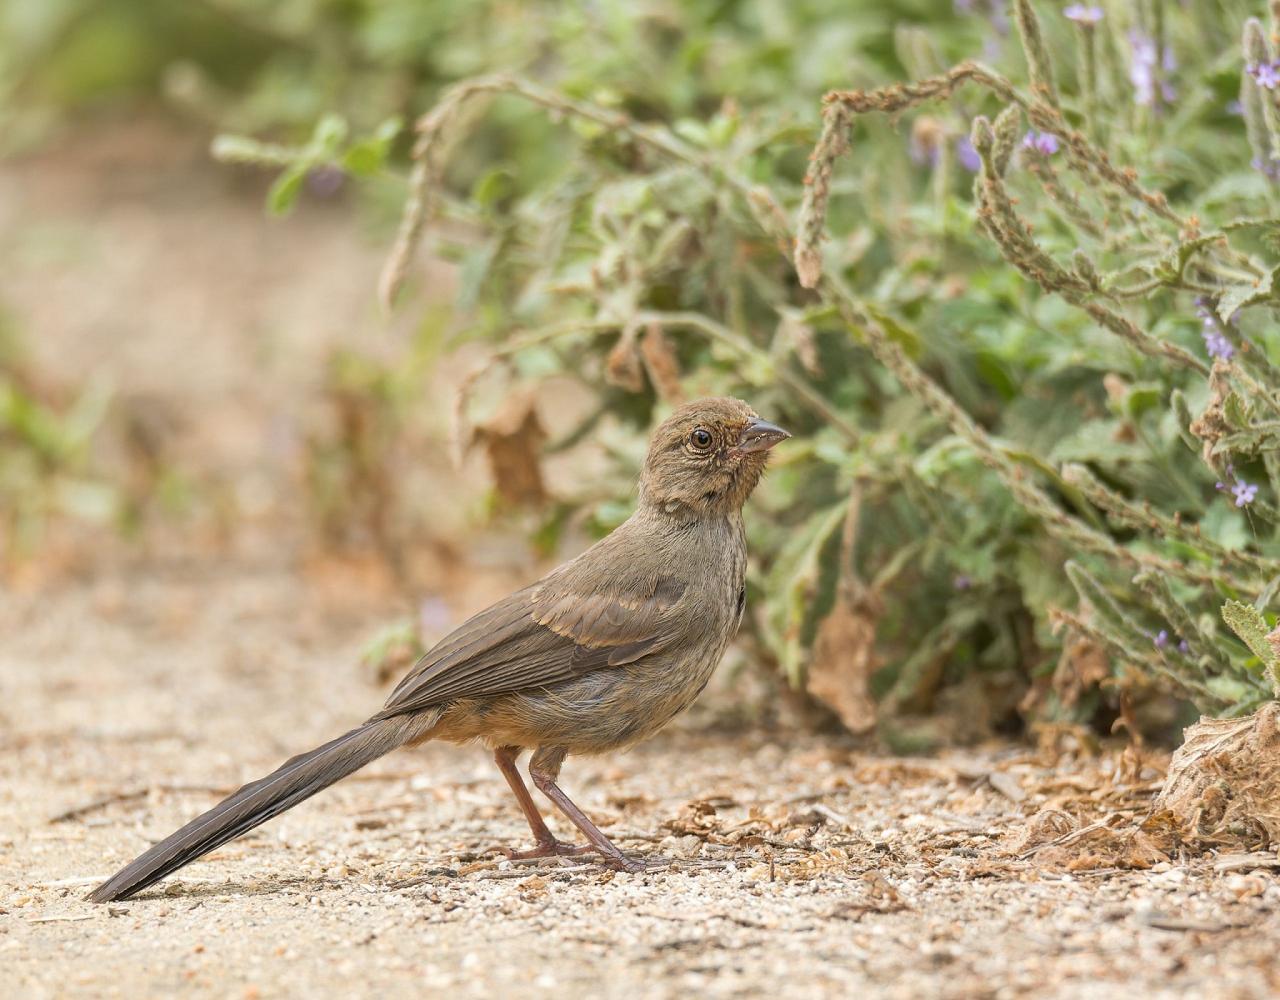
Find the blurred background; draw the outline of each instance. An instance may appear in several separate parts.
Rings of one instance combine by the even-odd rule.
[[[731,392],[796,432],[751,508],[751,612],[740,643],[696,724],[810,726],[874,735],[901,751],[1024,733],[1088,741],[1116,731],[1169,742],[1195,711],[1245,712],[1271,695],[1266,653],[1225,628],[1217,610],[1228,598],[1265,612],[1280,565],[1274,530],[1273,212],[1271,41],[1241,55],[1248,4],[1038,5],[1033,46],[1000,2],[867,2],[518,3],[402,0],[10,0],[0,15],[0,580],[11,597],[10,637],[65,601],[67,622],[90,613],[143,637],[136,615],[186,629],[210,601],[267,608],[253,593],[265,578],[288,597],[275,613],[349,636],[350,670],[378,686],[467,613],[583,547],[627,516],[647,429],[681,398]],[[826,191],[825,293],[806,292],[780,247],[801,207],[826,91],[929,77],[964,59],[980,59],[1025,95],[1052,93],[1082,145],[1006,114],[991,176],[1008,188],[1044,261],[1029,264],[983,220],[987,149],[971,130],[1011,103],[1000,87],[963,87],[859,117]],[[377,292],[407,204],[427,225],[408,232],[391,310]],[[855,302],[886,339],[868,339],[839,303]],[[416,152],[412,122],[436,105]],[[1129,181],[1099,163],[1135,166]]]

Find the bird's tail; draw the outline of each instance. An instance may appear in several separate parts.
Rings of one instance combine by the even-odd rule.
[[[403,744],[413,731],[402,716],[371,721],[313,750],[289,759],[280,768],[263,778],[246,785],[138,857],[88,895],[89,901],[104,902],[128,898],[205,854],[252,829]]]

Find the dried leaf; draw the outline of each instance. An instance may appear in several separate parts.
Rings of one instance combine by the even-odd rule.
[[[620,335],[606,358],[605,373],[606,381],[629,392],[638,393],[644,389],[644,377],[642,359],[637,344],[637,327],[627,327]]]
[[[997,771],[991,771],[987,776],[987,780],[993,789],[1012,801],[1016,803],[1022,803],[1027,797],[1027,793],[1015,777],[1007,772]]]
[[[512,393],[487,421],[476,428],[473,439],[484,446],[497,492],[503,501],[514,506],[534,506],[543,502],[547,496],[540,466],[541,448],[547,436],[536,413],[534,395],[529,392]]]
[[[823,374],[813,328],[802,320],[797,312],[789,311],[784,314],[779,326],[779,332],[788,346],[796,355],[805,371],[816,378],[821,378]]]
[[[836,712],[847,729],[854,733],[866,733],[876,724],[876,707],[869,688],[870,678],[881,664],[875,650],[876,629],[884,608],[874,592],[862,588],[852,594],[841,593],[832,611],[819,626],[807,679],[808,692]]]
[[[1075,831],[1078,827],[1078,823],[1071,815],[1060,809],[1052,807],[1044,807],[1028,819],[1025,826],[1014,838],[1011,843],[1011,848],[1017,855],[1022,855],[1031,850],[1058,841]]]
[[[1233,848],[1276,847],[1280,842],[1280,704],[1269,703],[1250,716],[1234,719],[1203,718],[1185,731],[1185,741],[1172,758],[1166,780],[1156,800],[1156,809],[1168,810],[1181,826],[1183,838],[1202,847],[1227,846]]]
[[[640,342],[640,351],[650,380],[659,396],[668,403],[677,404],[684,401],[685,395],[681,384],[679,363],[673,346],[659,324],[650,324]]]
[[[1070,708],[1077,704],[1084,694],[1095,689],[1110,676],[1110,663],[1106,650],[1099,644],[1085,637],[1072,636],[1065,644],[1052,680],[1052,687],[1064,707]]]

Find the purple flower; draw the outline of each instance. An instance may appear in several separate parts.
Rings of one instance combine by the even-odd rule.
[[[1237,480],[1231,491],[1235,499],[1235,507],[1243,507],[1255,500],[1258,490],[1258,486],[1238,479]]]
[[[1167,78],[1177,67],[1177,61],[1172,49],[1167,46],[1160,48],[1152,37],[1137,29],[1129,31],[1131,54],[1130,78],[1135,90],[1135,102],[1142,106],[1154,106],[1161,102],[1171,104],[1176,98],[1176,91]]]
[[[1227,326],[1222,323],[1214,311],[1214,302],[1208,297],[1202,296],[1197,298],[1197,315],[1201,318],[1203,327],[1202,336],[1206,350],[1210,357],[1228,360],[1234,356],[1235,348],[1230,339],[1226,336]]]
[[[1089,25],[1097,24],[1104,16],[1104,10],[1100,7],[1087,5],[1079,3],[1075,3],[1070,5],[1063,10],[1064,16],[1080,24]]]
[[[1158,61],[1154,39],[1136,30],[1130,30],[1129,35],[1131,54],[1130,79],[1135,91],[1135,102],[1142,106],[1148,106],[1154,103],[1155,85],[1155,68]]]
[[[972,578],[965,574],[957,574],[953,580],[953,586],[956,591],[965,591],[971,589],[973,583]]]
[[[1234,496],[1236,508],[1243,507],[1251,503],[1256,499],[1259,487],[1255,484],[1251,484],[1237,476],[1233,464],[1228,463],[1226,467],[1227,474],[1234,482],[1229,491]],[[1215,482],[1215,488],[1220,491],[1227,491],[1227,486],[1221,481]]]
[[[1163,649],[1168,645],[1169,639],[1169,634],[1167,630],[1162,629],[1153,637],[1153,643],[1157,649]]]
[[[1176,646],[1180,654],[1187,655],[1190,651],[1189,644],[1186,639],[1181,639]]]
[[[1034,150],[1043,155],[1048,156],[1058,152],[1060,144],[1057,137],[1049,133],[1032,131],[1026,134],[1022,142],[1022,147]]]
[[[1272,159],[1264,160],[1255,156],[1251,161],[1252,168],[1260,172],[1266,177],[1272,180],[1280,179],[1280,162]]]
[[[309,171],[306,178],[306,186],[308,191],[317,198],[324,199],[332,197],[338,193],[346,181],[346,174],[341,168],[331,165],[321,165]]]
[[[1235,349],[1229,340],[1221,333],[1216,330],[1205,329],[1202,334],[1206,350],[1210,357],[1228,360],[1234,356]]]
[[[971,14],[984,15],[998,34],[1003,35],[1008,32],[1009,22],[1003,0],[984,0],[980,3],[976,0],[953,0],[953,8],[958,15]]]
[[[981,167],[981,158],[974,148],[968,136],[964,135],[956,140],[956,158],[963,168],[971,172],[977,172]]]
[[[1251,64],[1247,67],[1247,71],[1253,78],[1260,88],[1271,90],[1275,89],[1280,83],[1280,60],[1266,63]]]

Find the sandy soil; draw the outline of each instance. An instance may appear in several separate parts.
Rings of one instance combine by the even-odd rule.
[[[362,719],[386,694],[358,658],[370,636],[410,605],[351,572],[320,573],[288,532],[275,543],[177,555],[160,545],[145,559],[95,564],[69,579],[0,594],[0,988],[3,996],[243,997],[551,994],[582,997],[751,996],[1052,997],[1279,996],[1280,894],[1276,857],[1177,859],[1138,871],[1061,851],[1024,849],[1027,818],[1061,809],[1077,827],[1110,814],[1137,815],[1159,776],[1159,756],[1136,768],[1117,759],[1002,745],[912,761],[886,757],[838,738],[724,727],[742,691],[726,677],[672,730],[626,756],[568,762],[565,787],[630,852],[672,857],[670,866],[639,875],[614,874],[584,861],[519,866],[493,850],[528,840],[515,804],[482,750],[433,746],[388,758],[128,903],[97,907],[81,900],[92,884],[235,786]],[[265,223],[256,203],[202,166],[198,143],[111,141],[112,133],[0,171],[0,241],[11,263],[1,292],[51,375],[67,379],[105,370],[125,389],[156,393],[218,431],[210,463],[270,470],[263,414],[306,404],[318,378],[317,345],[377,336],[369,295],[379,257],[340,210],[301,216],[291,233]],[[442,586],[433,628],[442,629],[532,571],[527,556],[480,540]],[[459,486],[442,466],[441,490]]]
[[[627,850],[676,858],[671,868],[641,875],[613,874],[587,862],[513,866],[492,849],[528,840],[519,812],[480,749],[437,747],[392,756],[129,903],[98,906],[81,901],[86,888],[231,788],[357,721],[383,694],[353,664],[371,622],[344,615],[289,572],[167,572],[159,566],[141,577],[67,587],[56,599],[11,601],[2,614],[5,748],[0,760],[0,980],[20,996],[372,996],[444,991],[484,997],[521,988],[567,996],[836,996],[856,988],[887,996],[1268,996],[1275,992],[1280,890],[1268,869],[1219,873],[1208,863],[1158,865],[1154,871],[1070,870],[1013,854],[1011,832],[1064,788],[1091,782],[1013,747],[930,760],[899,760],[856,752],[843,741],[779,733],[727,734],[706,731],[707,710],[628,756],[569,762],[565,784]]]

